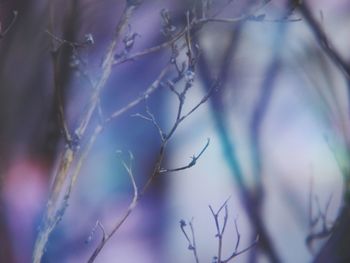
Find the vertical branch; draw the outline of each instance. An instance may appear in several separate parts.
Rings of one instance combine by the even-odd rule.
[[[243,249],[239,250],[240,240],[240,233],[238,229],[237,220],[235,219],[234,221],[237,238],[234,250],[226,259],[224,259],[222,250],[223,246],[223,238],[229,218],[228,213],[228,205],[227,205],[229,198],[220,206],[220,208],[215,212],[211,205],[209,205],[209,208],[214,221],[216,231],[215,234],[215,238],[218,238],[218,243],[217,254],[213,258],[213,263],[227,263],[229,262],[238,256],[246,252],[254,247],[257,243],[259,238],[257,237],[250,245]],[[187,224],[184,220],[180,220],[180,228],[188,243],[188,249],[192,251],[195,259],[195,263],[199,263],[199,261],[196,243],[192,221],[193,219]],[[190,235],[186,230],[187,225],[189,225],[191,230]],[[223,217],[221,225],[220,221],[220,217]],[[222,216],[222,212],[225,214]]]
[[[341,71],[347,79],[350,82],[350,66],[332,46],[327,36],[324,32],[322,28],[313,16],[308,5],[305,1],[300,1],[300,4],[298,4],[298,9],[308,24],[314,35],[321,47],[327,55]],[[350,90],[350,85],[349,88]]]
[[[253,110],[253,114],[251,119],[250,128],[250,140],[251,144],[252,160],[254,171],[254,173],[257,189],[261,188],[261,176],[262,164],[261,155],[262,157],[261,148],[261,135],[262,125],[270,104],[274,90],[276,80],[280,71],[282,66],[281,64],[280,57],[284,44],[284,40],[286,33],[286,24],[282,23],[277,25],[277,29],[273,37],[273,52],[265,72],[263,75],[265,80],[261,83],[260,94],[257,104]]]
[[[216,228],[216,233],[215,237],[218,238],[218,250],[216,258],[215,256],[216,262],[221,263],[222,261],[222,253],[223,237],[225,229],[227,224],[228,216],[228,210],[227,206],[228,198],[224,203],[218,210],[217,212],[214,212],[213,208],[209,205],[209,208],[211,212],[214,219],[215,224]],[[224,209],[224,213],[223,226],[220,226],[219,217],[223,209]]]
[[[93,113],[98,105],[100,92],[105,85],[111,74],[112,67],[114,60],[115,50],[122,34],[138,4],[128,1],[121,18],[117,26],[112,40],[106,52],[102,65],[102,74],[93,90],[93,94],[91,95],[90,104],[86,112],[82,116],[80,123],[75,131],[74,138],[77,148],[67,147],[62,155],[63,157],[60,162],[59,168],[54,181],[45,213],[43,218],[43,222],[36,241],[33,256],[33,263],[40,263],[49,237],[51,233],[62,217],[65,211],[67,199],[67,196],[64,197],[62,207],[58,204],[60,196],[63,194],[64,188],[69,171],[76,156],[76,151],[80,143],[80,138],[84,135]]]
[[[180,228],[188,243],[188,250],[192,251],[195,262],[198,263],[200,262],[199,259],[197,250],[196,241],[193,224],[193,217],[192,220],[188,222],[188,224],[185,221],[186,220],[180,220]],[[187,233],[186,229],[187,225],[191,226],[190,227],[190,234]]]
[[[284,41],[286,34],[286,29],[287,25],[284,23],[280,23],[276,25],[275,33],[273,35],[273,45],[271,57],[264,74],[263,73],[264,79],[261,85],[259,97],[258,101],[255,106],[251,117],[249,130],[251,158],[253,168],[254,184],[254,188],[252,194],[255,204],[255,209],[261,218],[261,208],[264,197],[262,182],[262,173],[263,167],[261,138],[262,126],[270,104],[272,99],[273,94],[275,87],[275,83],[282,66],[280,55],[284,46]],[[255,250],[251,255],[250,262],[256,262],[257,260]],[[256,235],[252,233],[252,240],[254,240]]]
[[[97,83],[95,87],[92,95],[90,101],[90,105],[87,110],[84,114],[75,132],[77,137],[80,138],[83,136],[89,123],[93,113],[95,110],[98,104],[100,93],[102,89],[105,85],[111,74],[113,64],[114,64],[115,51],[118,44],[121,38],[121,34],[123,33],[125,29],[128,25],[131,17],[138,5],[132,4],[128,2],[123,12],[122,16],[117,26],[112,40],[107,50],[101,66],[102,74]]]
[[[103,238],[90,257],[88,261],[88,263],[93,263],[98,255],[99,255],[101,251],[109,240],[118,230],[129,216],[133,210],[136,206],[139,198],[139,193],[133,173],[131,165],[131,163],[133,159],[131,152],[130,155],[130,165],[128,165],[123,161],[122,160],[122,164],[125,169],[126,170],[131,182],[133,189],[133,198],[126,212],[119,221],[115,225],[110,233],[106,235],[104,228],[102,226],[103,232]]]
[[[134,189],[134,197],[128,208],[112,230],[98,245],[91,256],[88,262],[92,263],[99,254],[107,242],[117,231],[124,223],[130,215],[138,203],[139,199],[142,197],[153,182],[160,174],[167,172],[171,172],[183,170],[192,167],[196,162],[196,161],[203,153],[209,145],[209,140],[204,148],[197,156],[193,157],[193,161],[187,166],[176,169],[162,169],[162,165],[166,150],[167,144],[174,134],[181,122],[197,110],[202,104],[206,102],[209,97],[208,95],[204,96],[201,101],[194,106],[188,113],[184,114],[182,112],[185,101],[185,95],[192,85],[193,79],[190,81],[186,81],[184,89],[181,93],[174,92],[175,89],[171,90],[178,96],[179,102],[176,117],[174,122],[168,133],[163,132],[162,128],[157,122],[155,117],[146,105],[146,112],[148,116],[145,116],[141,114],[135,114],[134,116],[140,117],[152,123],[152,125],[156,127],[160,136],[161,144],[158,156],[153,169],[152,173],[139,193],[135,184],[131,170],[124,163],[124,166],[127,170],[132,182]],[[109,121],[117,115],[115,111],[107,120]],[[175,80],[179,81],[185,76],[180,76]],[[194,237],[194,231],[192,227],[191,231],[193,232],[193,239]],[[197,254],[195,253],[197,260],[198,260]],[[160,81],[158,80],[158,86]],[[149,96],[145,96],[146,99]]]

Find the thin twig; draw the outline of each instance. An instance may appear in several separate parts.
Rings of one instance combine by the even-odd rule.
[[[274,23],[287,22],[298,22],[302,20],[298,18],[294,19],[287,18],[277,19],[267,19],[262,16],[253,16],[260,8],[260,7],[248,14],[242,15],[232,18],[218,18],[216,13],[213,17],[204,17],[193,21],[188,25],[182,29],[171,39],[161,44],[146,49],[142,51],[131,54],[114,60],[113,65],[118,65],[128,61],[132,61],[144,56],[157,52],[163,49],[171,46],[188,32],[194,29],[200,29],[204,25],[211,22],[222,23],[235,23],[243,21],[254,22],[270,22]]]
[[[232,255],[225,260],[222,261],[222,263],[227,263],[234,259],[236,257],[250,250],[255,246],[258,244],[259,240],[259,236],[258,235],[256,239],[255,240],[255,241],[245,248],[239,251],[235,251]],[[239,243],[237,243],[237,249]]]
[[[138,113],[131,115],[134,117],[138,117],[148,121],[152,123],[153,125],[157,130],[162,141],[164,141],[166,136],[162,129],[156,120],[155,116],[154,115],[150,110],[146,102],[146,113],[148,116],[143,115],[143,114]]]
[[[218,251],[216,257],[216,261],[219,263],[221,263],[222,256],[222,252],[223,238],[224,233],[227,223],[228,218],[228,214],[227,203],[230,197],[221,205],[221,207],[215,213],[211,205],[209,205],[209,208],[211,212],[214,219],[215,224],[216,228],[216,233],[215,237],[218,238]],[[219,217],[223,208],[225,212],[224,214],[223,225],[222,227],[220,226]]]
[[[106,235],[104,234],[105,237],[103,238],[95,249],[88,261],[88,263],[90,263],[94,262],[96,258],[109,240],[119,229],[123,224],[128,217],[132,212],[136,206],[138,202],[139,198],[139,195],[138,188],[132,171],[131,162],[133,158],[131,153],[130,155],[130,165],[128,165],[123,161],[122,160],[122,164],[127,172],[131,182],[133,189],[133,198],[126,211],[124,215],[120,218],[112,229],[111,232]]]
[[[206,150],[210,143],[210,139],[208,137],[207,142],[201,151],[198,155],[194,155],[190,158],[192,159],[190,163],[188,165],[177,168],[169,169],[162,169],[161,168],[160,173],[164,173],[175,172],[183,170],[190,168],[195,165],[197,161]]]
[[[199,259],[197,250],[196,241],[194,230],[193,221],[193,217],[188,223],[188,224],[190,227],[190,237],[186,230],[187,224],[185,221],[186,220],[180,220],[180,228],[188,243],[188,249],[192,252],[196,263],[199,263]]]
[[[169,66],[166,66],[160,73],[155,80],[144,93],[137,98],[128,103],[127,105],[116,111],[111,114],[108,118],[104,120],[102,124],[96,126],[89,139],[87,144],[83,150],[78,160],[72,175],[67,193],[68,197],[69,197],[79,175],[82,166],[90,152],[97,138],[100,134],[111,121],[116,119],[138,105],[147,97],[149,96],[162,86],[160,84],[162,79],[169,69]]]
[[[90,105],[87,110],[84,114],[82,118],[78,127],[75,132],[80,139],[84,134],[86,130],[92,116],[98,104],[100,93],[109,78],[111,74],[112,68],[114,62],[115,50],[120,39],[122,33],[129,23],[130,18],[137,6],[133,5],[127,5],[123,13],[119,23],[116,29],[113,39],[107,50],[106,54],[102,63],[102,74],[100,78],[96,84],[95,88],[90,100]]]
[[[223,238],[228,220],[228,207],[227,203],[229,199],[227,199],[219,209],[218,209],[216,213],[210,205],[209,208],[211,212],[215,222],[216,229],[216,233],[215,237],[219,238],[218,239],[218,250],[217,254],[215,258],[215,262],[220,263],[225,263],[229,262],[236,257],[241,254],[244,253],[249,250],[254,246],[256,245],[258,241],[258,236],[257,238],[252,244],[245,248],[241,250],[238,250],[240,243],[241,238],[239,230],[238,231],[237,219],[234,220],[235,229],[237,237],[237,238],[234,251],[232,253],[227,259],[223,260],[222,257],[222,252]],[[221,213],[224,208],[224,214],[222,226],[220,225],[219,218]]]
[[[105,123],[108,123],[119,116],[137,105],[143,101],[158,89],[161,85],[161,81],[166,74],[169,70],[171,65],[167,65],[160,73],[158,77],[157,78],[147,90],[140,96],[136,99],[131,102],[124,107],[112,113],[105,121]]]
[[[114,60],[113,65],[118,65],[128,61],[132,61],[143,56],[151,54],[161,50],[165,48],[169,47],[178,40],[185,34],[187,29],[185,28],[182,30],[170,40],[163,43],[150,48],[148,48],[142,51],[138,52],[136,52],[125,57],[117,58],[119,59]]]
[[[178,121],[181,117],[178,117],[173,126],[174,127],[170,130],[173,131],[166,136],[164,135],[159,125],[156,121],[153,115],[147,107],[148,114],[152,117],[149,118],[140,114],[136,115],[150,121],[159,128],[160,133],[162,136],[162,143],[160,147],[159,154],[156,162],[154,168],[153,172],[142,189],[138,195],[138,193],[134,179],[130,168],[124,164],[125,169],[127,169],[129,175],[132,181],[134,189],[134,197],[127,210],[120,220],[118,221],[116,225],[111,232],[104,241],[100,243],[94,251],[88,262],[89,263],[93,262],[108,241],[117,231],[130,215],[138,203],[138,201],[148,188],[156,177],[161,173],[161,167],[164,157],[166,147],[167,143],[170,139],[174,133],[178,126]],[[156,86],[160,86],[161,79],[168,69],[169,68],[165,68],[161,73],[157,80],[154,82],[148,90],[153,92]],[[138,103],[147,98],[149,94],[147,92],[147,96],[143,95],[139,98],[134,101],[135,103],[130,104],[122,109],[128,110],[131,106],[130,105],[134,106],[136,102]],[[111,115],[111,117],[107,119],[105,123],[109,122],[113,118],[121,115],[120,110]],[[206,148],[208,147],[209,141],[205,147],[196,158],[198,159],[203,153]],[[183,99],[179,105],[181,115],[181,108],[184,102]],[[188,168],[194,165],[194,164],[188,167]]]

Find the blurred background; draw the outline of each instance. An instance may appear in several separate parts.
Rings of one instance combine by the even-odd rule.
[[[186,25],[186,13],[189,9],[194,15],[200,2],[208,4],[208,14],[224,18],[233,18],[248,14],[256,16],[234,23],[208,23],[193,33],[192,40],[200,54],[195,69],[194,83],[186,96],[185,111],[189,110],[204,97],[214,80],[220,83],[211,97],[179,126],[166,149],[163,167],[174,168],[186,165],[201,151],[210,137],[210,145],[192,168],[174,173],[164,174],[155,180],[131,215],[98,256],[95,262],[140,262],[144,263],[167,262],[195,262],[179,223],[182,219],[193,223],[199,262],[212,262],[218,248],[214,218],[208,206],[216,210],[228,199],[228,219],[223,241],[223,254],[225,259],[234,252],[237,239],[236,222],[240,233],[239,251],[253,244],[256,237],[261,238],[253,248],[235,258],[231,262],[311,262],[324,243],[325,238],[314,238],[307,244],[307,238],[322,230],[322,222],[313,228],[310,222],[320,212],[326,215],[327,226],[332,225],[338,214],[343,198],[343,168],[347,160],[346,150],[349,134],[349,80],[324,51],[303,13],[298,12],[295,1],[220,0],[216,1],[165,0],[143,1],[131,18],[129,26],[123,34],[138,33],[129,52],[121,39],[116,51],[117,58],[166,42],[170,37],[164,33],[162,10],[168,10],[176,33]],[[56,100],[55,84],[58,79],[67,126],[73,132],[81,115],[87,108],[93,91],[86,78],[96,81],[101,75],[101,62],[127,2],[120,0],[80,0],[42,1],[0,0],[0,262],[31,262],[35,242],[58,167],[58,162],[65,148]],[[127,160],[129,151],[133,153],[133,171],[137,185],[141,188],[152,173],[161,142],[157,129],[149,122],[132,115],[146,112],[146,103],[164,131],[168,131],[176,118],[178,103],[175,94],[165,87],[161,87],[147,99],[109,124],[100,135],[84,162],[64,216],[50,236],[42,262],[86,262],[101,239],[101,229],[95,227],[98,220],[109,233],[130,204],[133,194],[132,185],[120,159]],[[100,95],[101,114],[94,114],[86,135],[88,139],[101,116],[108,116],[142,94],[148,88],[171,59],[172,51],[169,47],[113,67],[111,75]],[[311,14],[344,61],[349,61],[350,25],[350,2],[345,0],[329,1],[310,1],[305,1]],[[95,43],[76,48],[62,42],[83,43],[90,35]],[[184,49],[177,58],[179,64],[188,61]],[[173,68],[168,78],[177,74]],[[59,47],[61,56],[54,58]]]

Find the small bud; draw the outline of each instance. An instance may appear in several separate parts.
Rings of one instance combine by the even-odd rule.
[[[181,219],[179,223],[180,223],[180,227],[185,227],[187,225],[185,221],[186,220]]]
[[[134,45],[135,41],[135,39],[137,36],[141,36],[137,33],[133,33],[131,34],[127,34],[124,38],[123,40],[125,48],[125,51],[128,52],[131,50]]]
[[[190,83],[192,83],[194,80],[195,75],[194,71],[193,71],[189,69],[185,72],[185,77],[187,82]]]

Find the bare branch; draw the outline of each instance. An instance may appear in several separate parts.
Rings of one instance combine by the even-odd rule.
[[[212,94],[217,88],[217,84],[216,84],[212,86],[207,93],[201,100],[197,105],[196,105],[187,113],[180,118],[180,122],[181,122],[189,116],[195,111],[203,104],[209,99]]]
[[[82,164],[86,157],[100,131],[99,130],[101,126],[99,125],[95,130],[96,136],[89,140],[87,151],[83,153],[79,159],[68,188],[67,193],[59,204],[60,195],[65,191],[64,189],[70,169],[76,157],[76,151],[72,150],[71,147],[67,148],[64,153],[60,163],[58,172],[57,172],[46,210],[43,218],[42,227],[36,241],[33,256],[33,263],[40,263],[47,243],[50,235],[53,230],[62,217],[67,206],[68,199],[73,185],[74,185]],[[86,111],[81,116],[81,120],[75,132],[75,139],[79,142],[86,130],[94,113],[96,108],[99,104],[100,94],[111,74],[115,52],[118,42],[119,44],[120,37],[137,6],[137,5],[127,3],[123,13],[118,23],[112,40],[106,51],[101,68],[102,73],[101,76],[96,83],[90,98],[90,103]]]
[[[188,243],[188,249],[192,252],[196,263],[199,263],[199,259],[197,249],[195,236],[193,224],[193,217],[188,223],[188,224],[190,227],[190,237],[186,230],[187,224],[184,219],[180,220],[180,227],[182,232],[186,239]]]
[[[210,140],[208,137],[207,142],[201,151],[197,156],[195,155],[190,158],[192,159],[191,161],[188,165],[177,168],[171,169],[161,169],[160,172],[161,173],[175,172],[183,170],[188,169],[195,165],[197,161],[205,151],[209,145],[210,144]]]
[[[117,58],[119,59],[114,60],[113,65],[118,65],[128,61],[132,61],[144,56],[147,55],[154,53],[163,49],[171,46],[178,40],[186,33],[187,28],[184,28],[176,35],[170,40],[163,43],[150,48],[144,50],[139,52],[136,52],[125,57]]]
[[[116,111],[108,118],[101,124],[96,126],[86,145],[82,151],[81,155],[80,155],[72,175],[68,189],[66,195],[68,197],[67,200],[68,202],[69,197],[79,175],[82,166],[90,152],[97,138],[104,129],[107,124],[112,120],[116,119],[136,106],[142,102],[144,98],[149,96],[159,88],[161,80],[170,67],[166,66],[161,72],[157,78],[143,94],[139,97],[131,101],[127,105]],[[63,206],[67,206],[64,203]]]
[[[246,252],[252,248],[258,243],[259,237],[257,236],[256,240],[251,244],[245,248],[239,251],[239,247],[241,238],[237,223],[237,219],[234,220],[235,229],[237,238],[234,250],[230,256],[226,260],[222,259],[223,257],[222,253],[223,241],[223,236],[225,232],[228,221],[228,206],[227,204],[230,198],[230,196],[220,207],[216,212],[214,210],[210,204],[209,208],[214,219],[216,231],[215,237],[218,238],[218,243],[217,254],[213,258],[213,263],[225,263],[229,262],[241,254]],[[188,249],[192,250],[197,263],[200,261],[198,259],[196,243],[192,223],[192,219],[189,223],[191,230],[191,234],[190,236],[186,230],[187,225],[185,220],[180,220],[180,227],[188,243]],[[221,213],[224,212],[222,224],[220,223]]]
[[[308,6],[304,1],[300,1],[300,5],[298,5],[298,8],[302,15],[304,17],[316,39],[320,45],[323,50],[327,55],[333,62],[341,71],[348,80],[350,80],[350,66],[333,47],[324,31],[317,21],[316,21],[311,12]]]
[[[296,19],[283,18],[281,19],[266,19],[265,16],[260,15],[260,16],[253,15],[262,8],[258,7],[251,13],[232,18],[217,18],[220,12],[219,12],[214,15],[210,17],[203,17],[199,19],[194,19],[191,23],[181,30],[171,39],[163,43],[150,48],[145,49],[145,50],[128,55],[114,60],[113,65],[118,65],[128,61],[132,61],[144,56],[157,52],[163,49],[171,46],[188,32],[194,29],[198,30],[202,26],[206,24],[211,22],[228,23],[235,23],[243,21],[260,22],[297,22],[302,20],[298,18]]]
[[[75,132],[80,139],[84,134],[89,123],[93,113],[97,107],[99,99],[99,95],[101,91],[105,85],[111,74],[112,68],[114,62],[115,50],[122,34],[129,23],[129,21],[137,6],[135,5],[131,5],[127,4],[120,20],[117,26],[111,43],[108,48],[105,56],[102,63],[102,74],[95,86],[93,94],[91,95],[90,104],[87,110],[84,114],[82,118],[78,127]]]
[[[225,260],[222,261],[222,263],[226,263],[231,261],[232,260],[236,257],[248,251],[254,247],[255,246],[256,246],[259,241],[259,236],[257,236],[254,242],[245,248],[239,251],[238,252],[236,248],[235,252],[232,255]],[[239,244],[238,239],[237,240],[236,246],[238,249]],[[237,236],[240,238],[239,232],[237,232]]]
[[[216,233],[215,237],[218,238],[218,251],[216,256],[215,257],[216,262],[221,263],[222,261],[222,251],[223,237],[225,229],[227,224],[228,218],[228,212],[227,203],[230,198],[230,196],[221,206],[216,213],[214,211],[211,205],[209,205],[209,208],[211,212],[214,219],[215,224],[216,228]],[[223,225],[222,227],[220,226],[219,217],[223,208],[225,212],[224,211]]]
[[[105,245],[108,241],[119,229],[132,212],[136,206],[138,202],[139,198],[138,188],[132,171],[131,163],[133,159],[133,155],[129,152],[130,164],[131,165],[127,165],[122,159],[122,164],[127,172],[131,182],[133,189],[133,198],[127,209],[124,214],[117,222],[111,231],[111,232],[106,235],[103,227],[102,227],[104,235],[98,246],[96,248],[91,256],[88,261],[88,263],[90,263],[94,262],[96,258],[104,247]]]
[[[162,141],[164,141],[166,136],[162,129],[158,123],[154,115],[150,110],[147,104],[146,102],[146,112],[148,116],[148,117],[139,113],[131,115],[134,117],[139,117],[152,123],[152,124],[157,130]]]
[[[112,120],[118,117],[124,113],[137,105],[143,101],[158,89],[161,85],[160,86],[161,82],[162,79],[169,70],[171,65],[167,65],[160,73],[157,78],[143,94],[136,99],[129,103],[124,107],[112,113],[105,121],[105,123],[109,123]]]
[[[97,220],[95,225],[92,229],[90,234],[85,242],[86,243],[90,243],[93,238],[97,229],[97,228],[101,229],[102,235],[102,241],[104,241],[106,237],[106,233],[104,228],[100,221],[98,220]]]

